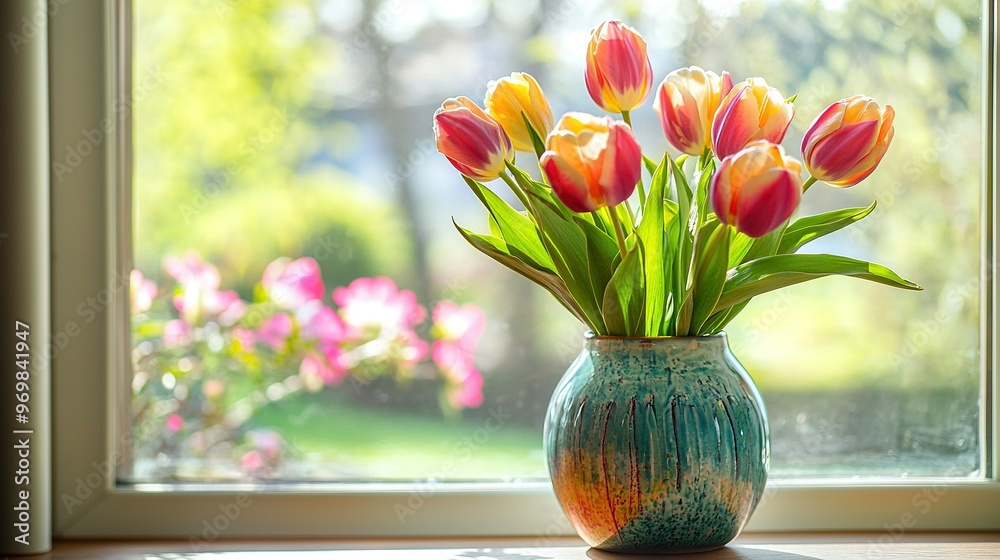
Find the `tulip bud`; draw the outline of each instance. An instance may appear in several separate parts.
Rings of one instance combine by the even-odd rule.
[[[724,158],[739,151],[752,142],[763,139],[779,145],[783,139],[793,117],[794,109],[791,103],[786,101],[776,88],[769,87],[763,78],[751,78],[734,86],[721,102],[712,125],[712,136],[713,148],[718,158]]]
[[[544,140],[553,127],[553,115],[549,104],[541,88],[535,79],[529,74],[516,72],[498,80],[489,82],[484,102],[487,113],[500,124],[508,135],[515,149],[530,152],[535,150],[525,119],[539,139]]]
[[[472,179],[485,182],[496,179],[505,167],[505,160],[513,161],[514,155],[510,139],[501,126],[491,117],[465,96],[446,100],[434,114],[434,131],[438,151],[444,155],[458,171]]]
[[[862,181],[873,172],[886,152],[893,137],[894,109],[888,105],[883,108],[873,98],[863,95],[856,95],[833,103],[814,120],[805,134],[801,145],[805,166],[815,179],[840,187],[850,187]]]
[[[603,23],[592,30],[588,50],[585,76],[586,86],[591,97],[598,106],[608,112],[618,113],[634,109],[642,105],[652,88],[652,69],[647,54],[647,47],[645,42],[635,30],[619,21],[612,20]]]
[[[722,100],[734,86],[728,72],[723,72],[721,77],[713,72],[704,70],[696,66],[676,70],[667,75],[658,88],[653,107],[659,116],[667,140],[680,152],[694,156],[699,156],[712,146],[711,132],[712,128],[712,120]]]
[[[761,140],[752,143],[740,151],[723,159],[711,186],[710,195],[713,209],[720,221],[751,237],[760,237],[774,230],[791,217],[800,202],[802,191],[801,164],[793,158],[788,158],[780,145]]]
[[[571,112],[563,116],[546,140],[546,150],[540,159],[540,164],[556,194],[567,207],[575,212],[593,211],[605,206],[615,206],[628,198],[635,189],[641,173],[641,149],[630,127],[622,121],[616,121],[608,117],[596,117],[588,114]]]

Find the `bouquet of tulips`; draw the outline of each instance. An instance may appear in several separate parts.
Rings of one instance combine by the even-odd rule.
[[[453,164],[489,212],[489,234],[478,234],[455,224],[465,239],[480,251],[549,291],[563,306],[598,335],[649,337],[709,335],[721,331],[756,295],[828,275],[845,275],[911,290],[921,289],[884,266],[843,256],[797,253],[805,244],[866,217],[876,206],[838,210],[792,220],[802,196],[817,180],[840,188],[858,184],[875,169],[892,141],[894,110],[860,94],[833,103],[812,122],[802,141],[802,161],[810,176],[803,181],[801,162],[787,155],[781,144],[794,114],[794,97],[787,99],[758,76],[734,85],[730,76],[692,67],[672,71],[657,88],[653,105],[669,143],[683,154],[675,159],[665,153],[659,162],[644,156],[631,127],[631,111],[642,105],[652,90],[653,76],[644,41],[635,30],[618,21],[606,21],[591,31],[584,82],[592,99],[604,111],[621,115],[621,120],[571,111],[553,125],[552,110],[535,78],[520,72],[489,83],[483,109],[464,96],[446,100],[433,117],[437,148]],[[536,181],[514,164],[515,150],[535,153],[545,182]],[[525,209],[520,212],[482,183],[500,178],[508,185]],[[648,191],[643,181],[643,167],[650,174]],[[629,201],[637,190],[638,208]]]

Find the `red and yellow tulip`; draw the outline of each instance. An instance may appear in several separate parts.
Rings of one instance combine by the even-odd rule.
[[[606,21],[590,31],[591,37],[587,52],[585,79],[588,92],[596,104],[605,111],[616,113],[630,111],[642,105],[652,89],[653,72],[647,54],[647,44],[634,29],[617,20]]]
[[[802,192],[801,165],[797,160],[787,157],[781,146],[761,139],[752,143],[740,151],[725,158],[722,162],[712,182],[710,196],[713,209],[721,222],[733,226],[739,231],[751,237],[760,237],[774,230],[791,217],[800,202]]]
[[[794,114],[794,109],[791,103],[785,100],[777,89],[769,86],[763,78],[755,77],[735,85],[722,101],[712,124],[712,135],[713,149],[718,157],[724,158],[741,150],[750,143],[759,140],[765,140],[778,145],[783,139]]]
[[[863,95],[855,95],[833,103],[813,121],[803,138],[801,147],[805,166],[815,179],[840,187],[850,187],[860,182],[873,172],[886,152],[893,137],[894,109],[888,105],[882,107],[873,98]]]
[[[505,161],[514,161],[514,152],[510,138],[499,123],[466,97],[448,98],[434,114],[434,132],[438,151],[444,155],[460,173],[472,179],[485,182],[496,179],[505,168]]]
[[[696,66],[676,70],[667,75],[658,88],[653,107],[658,115],[667,140],[680,152],[699,157],[706,149],[712,147],[711,131],[713,118],[723,99],[733,87],[732,80],[728,72],[723,72],[721,77],[713,72],[704,70]]]
[[[642,156],[640,147],[630,127],[622,121],[616,121],[608,117],[597,117],[583,113],[570,112],[563,116],[546,139],[546,149],[540,160],[541,166],[557,196],[567,207],[576,212],[584,212],[596,210],[605,206],[615,206],[628,198],[634,191],[640,177]]]
[[[544,140],[553,127],[553,117],[551,108],[538,82],[529,73],[515,72],[508,76],[489,82],[484,102],[486,112],[501,125],[508,135],[516,150],[533,152],[534,147],[528,125],[540,139]]]

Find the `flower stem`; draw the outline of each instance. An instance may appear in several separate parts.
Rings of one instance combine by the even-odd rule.
[[[640,172],[639,180],[637,184],[637,189],[639,194],[640,204],[640,208],[645,208],[646,195],[643,180]],[[627,123],[631,129],[632,125],[630,114],[630,111],[624,110],[621,114],[625,123]]]
[[[816,177],[811,176],[804,182],[802,192],[805,193],[813,184],[817,182],[817,181]]]
[[[608,207],[619,248],[623,260],[628,251],[625,243],[625,239],[620,221],[617,215],[616,207]]]
[[[510,176],[506,170],[501,170],[499,175],[507,184],[527,210],[531,210],[527,196],[520,187]]]

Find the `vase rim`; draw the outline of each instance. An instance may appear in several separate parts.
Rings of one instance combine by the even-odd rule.
[[[588,331],[584,334],[584,338],[589,341],[591,340],[598,341],[604,340],[613,341],[666,341],[701,340],[724,339],[728,338],[725,331],[721,331],[717,333],[708,335],[672,336],[661,336],[657,337],[637,336],[597,335],[592,331]]]

